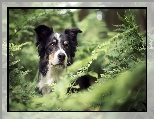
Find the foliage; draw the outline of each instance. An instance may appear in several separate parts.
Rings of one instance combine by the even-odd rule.
[[[45,9],[44,10],[40,9],[36,10],[32,9],[26,10],[14,9],[10,9],[9,20],[9,40],[10,38],[9,47],[9,108],[12,112],[13,110],[26,111],[78,111],[76,110],[84,111],[146,111],[146,41],[146,37],[139,33],[138,27],[135,23],[135,14],[133,10],[127,10],[124,18],[117,14],[119,18],[124,24],[114,26],[117,27],[116,32],[109,32],[104,21],[98,21],[95,16],[97,10],[89,10],[90,12],[80,23],[77,18],[79,11],[72,12],[68,10],[63,11],[59,10]],[[35,90],[37,81],[37,68],[38,60],[37,51],[34,46],[35,40],[33,28],[40,23],[48,25],[52,24],[52,27],[57,31],[62,31],[68,27],[78,27],[83,31],[83,35],[79,35],[79,45],[76,54],[75,61],[72,65],[68,67],[65,75],[59,83],[55,85],[52,85],[53,91],[51,94],[43,96],[39,95]],[[73,87],[72,83],[74,83],[77,78],[84,75],[88,75],[91,80],[92,86],[87,90],[77,93],[70,93],[66,95],[67,87]],[[107,34],[112,34],[105,37],[99,34],[107,30]],[[22,13],[24,16],[19,17]]]

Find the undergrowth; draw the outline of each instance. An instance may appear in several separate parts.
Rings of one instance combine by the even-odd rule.
[[[14,42],[13,41],[18,33],[18,39],[28,39],[23,36],[31,37],[35,34],[31,31],[36,24],[35,23],[47,19],[44,15],[51,15],[51,10],[44,10],[43,12],[38,10],[39,15],[36,17],[33,12],[30,16],[35,16],[29,19],[24,27],[20,27],[18,23],[11,21],[9,21],[14,23],[12,24],[10,26],[9,59],[9,110],[12,111],[135,111],[146,111],[146,36],[142,35],[138,30],[138,27],[135,22],[135,16],[133,10],[129,10],[125,12],[124,18],[117,14],[119,18],[124,24],[119,25],[115,25],[117,34],[104,42],[100,42],[92,46],[88,46],[88,45],[84,48],[79,45],[77,49],[76,56],[76,61],[72,65],[68,67],[65,76],[63,76],[61,81],[57,84],[52,86],[53,92],[48,95],[42,96],[35,91],[36,86],[37,82],[37,69],[38,68],[34,67],[35,70],[22,66],[21,62],[23,58],[28,58],[28,56],[23,57],[25,51],[20,50],[32,45],[33,41],[26,42],[21,44],[21,40]],[[66,94],[67,88],[69,87],[73,87],[72,83],[74,83],[77,78],[86,75],[91,77],[92,86],[88,89],[78,93],[72,93]],[[26,76],[31,73],[35,74],[30,81]],[[18,24],[19,28],[13,33],[14,24]],[[38,57],[34,57],[34,61],[30,59],[37,64]],[[36,21],[35,21],[39,16],[44,16]],[[88,49],[81,52],[80,53],[80,49]],[[33,26],[29,25],[33,22],[35,22]],[[18,56],[19,54],[23,56],[22,58]],[[56,14],[55,10],[52,15]],[[88,52],[88,58],[87,56],[86,52]],[[78,39],[82,38],[81,35]],[[81,57],[85,54],[84,58]],[[59,19],[56,16],[55,19]],[[29,66],[33,66],[33,62],[32,64]],[[30,32],[27,30],[31,29]],[[30,49],[34,50],[33,48]]]

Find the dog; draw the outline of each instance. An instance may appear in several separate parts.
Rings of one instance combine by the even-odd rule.
[[[35,30],[36,38],[36,44],[35,44],[38,49],[39,59],[40,57],[39,64],[39,72],[38,81],[39,81],[37,86],[39,93],[43,94],[41,95],[47,94],[51,92],[51,85],[52,83],[56,83],[60,80],[60,76],[66,71],[66,67],[72,64],[73,63],[73,59],[75,56],[76,48],[78,44],[77,39],[77,37],[78,33],[82,33],[82,31],[78,28],[65,29],[64,33],[55,33],[52,27],[51,27],[44,25],[39,25],[33,30]],[[81,77],[76,81],[76,85],[78,83],[81,88],[85,88],[90,86],[89,82],[85,82]]]

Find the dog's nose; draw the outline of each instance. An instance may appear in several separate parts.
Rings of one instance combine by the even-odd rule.
[[[58,54],[58,58],[60,61],[64,61],[65,59],[65,54],[64,53],[60,53]]]

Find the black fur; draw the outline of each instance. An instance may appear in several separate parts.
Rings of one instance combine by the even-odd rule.
[[[40,25],[34,29],[36,33],[36,45],[38,48],[38,53],[40,57],[39,66],[39,74],[41,73],[45,77],[48,71],[48,67],[47,66],[49,62],[48,63],[49,56],[51,53],[49,46],[51,45],[52,41],[53,38],[54,40],[54,33],[53,28],[51,28],[47,26],[43,25]],[[77,39],[77,34],[83,32],[78,28],[73,28],[71,29],[66,29],[63,34],[62,32],[60,35],[60,38],[65,40],[69,42],[68,47],[65,51],[67,55],[68,58],[67,63],[68,66],[72,64],[73,63],[73,59],[75,56],[76,48],[78,44]],[[87,88],[90,86],[89,79],[88,81],[87,77],[80,77],[76,82],[77,85],[78,83],[80,87],[79,90]],[[54,47],[53,49],[55,50]]]
[[[86,89],[91,85],[90,82],[90,80],[88,76],[86,75],[79,77],[76,81],[73,86],[79,85],[79,88],[74,88],[70,87],[67,89],[67,93],[69,93],[72,92],[70,93],[74,92],[72,93],[76,92]]]
[[[34,29],[36,33],[36,46],[38,46],[38,51],[40,58],[43,58],[45,55],[45,47],[49,41],[50,40],[49,37],[54,33],[53,28],[47,27],[49,26],[41,25],[39,26]],[[66,36],[69,41],[71,47],[70,52],[70,59],[69,57],[68,65],[71,65],[73,63],[73,59],[75,55],[76,50],[76,46],[78,45],[77,39],[77,35],[78,33],[82,33],[82,31],[78,28],[73,28],[71,29],[66,29],[64,32]]]
[[[82,33],[82,31],[78,28],[75,28],[71,29],[66,29],[65,31],[65,35],[66,33],[70,42],[71,47],[70,60],[68,64],[69,65],[71,65],[73,62],[73,58],[75,57],[76,47],[78,44],[77,39],[77,35],[78,33]]]

